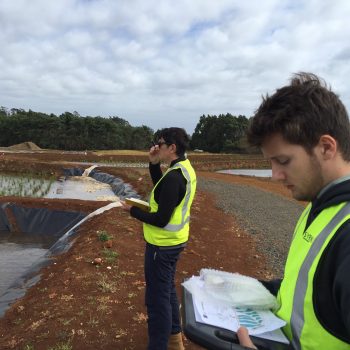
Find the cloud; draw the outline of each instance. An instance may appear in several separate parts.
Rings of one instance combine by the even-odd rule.
[[[148,125],[155,129],[172,125],[181,126],[192,132],[202,114],[232,113],[250,116],[260,103],[261,95],[274,90],[287,82],[293,72],[311,71],[325,78],[340,95],[349,109],[349,88],[345,78],[349,73],[349,29],[350,3],[345,0],[277,1],[273,0],[244,2],[231,0],[216,2],[209,0],[149,1],[75,0],[47,1],[3,0],[0,4],[0,65],[0,81],[1,105],[59,114],[67,110],[77,111],[82,115],[120,116],[134,125]]]

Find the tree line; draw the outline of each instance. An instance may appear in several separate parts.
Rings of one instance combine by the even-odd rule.
[[[219,153],[223,152],[228,153],[242,151],[242,141],[245,137],[245,133],[249,122],[245,116],[241,115],[237,117],[228,113],[226,114],[220,114],[219,116],[213,115],[202,115],[196,127],[191,139],[191,145],[193,149],[201,149],[208,152]]]
[[[159,131],[154,132],[151,128],[145,125],[139,126],[131,126],[129,122],[117,116],[104,117],[98,116],[82,116],[77,112],[65,112],[59,116],[28,110],[0,107],[0,147],[6,147],[28,141],[33,142],[42,148],[68,150],[128,149],[141,150],[148,149],[151,141]],[[240,142],[248,125],[248,119],[241,115],[237,117],[230,114],[214,115],[201,116],[193,134],[189,135],[191,140],[190,145],[192,149],[198,149],[209,152],[234,152],[240,149]]]

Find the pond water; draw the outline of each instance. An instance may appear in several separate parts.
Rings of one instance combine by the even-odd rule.
[[[257,177],[272,177],[272,170],[270,169],[232,169],[228,170],[221,170],[216,172],[221,173],[236,175],[254,176]]]
[[[52,235],[48,235],[27,233],[13,233],[0,231],[0,295],[2,295],[16,280],[18,278],[30,268],[37,260],[45,255],[49,248],[58,239]]]

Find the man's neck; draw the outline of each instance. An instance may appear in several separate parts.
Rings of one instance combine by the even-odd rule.
[[[337,153],[336,156],[329,160],[330,161],[323,162],[321,172],[323,176],[324,183],[324,187],[336,180],[346,176],[350,174],[350,162],[344,160],[342,155],[339,153]]]
[[[331,187],[337,184],[350,179],[350,162],[348,162],[342,161],[344,162],[339,162],[333,165],[335,166],[329,171],[328,175],[325,179],[325,185],[318,194],[317,197],[319,197]]]
[[[323,186],[322,190],[318,193],[317,198],[320,198],[320,196],[332,187],[340,183],[345,181],[350,180],[350,172],[348,175],[338,178],[329,183],[324,187]]]

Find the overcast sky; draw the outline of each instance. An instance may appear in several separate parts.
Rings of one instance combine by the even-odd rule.
[[[350,104],[350,35],[350,0],[237,0],[58,0],[0,0],[0,105],[9,108],[20,108],[59,115],[66,111],[76,111],[83,116],[119,116],[134,126],[147,125],[154,129],[169,126],[180,126],[192,133],[202,114],[230,113],[251,116],[260,103],[262,95],[288,83],[293,72],[304,71],[316,73],[325,79],[340,96],[349,110]]]

